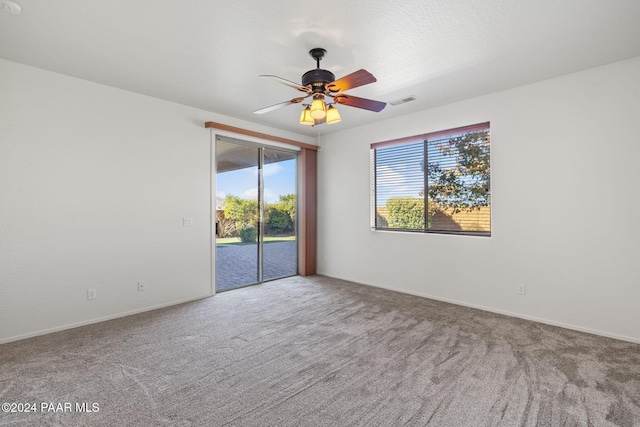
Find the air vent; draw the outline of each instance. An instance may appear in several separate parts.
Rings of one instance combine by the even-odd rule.
[[[393,106],[396,106],[409,102],[416,100],[416,97],[414,96],[410,96],[403,99],[392,102],[389,103]]]

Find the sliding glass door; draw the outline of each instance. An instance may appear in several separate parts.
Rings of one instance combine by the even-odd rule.
[[[268,280],[297,274],[296,204],[297,152],[266,147],[229,138],[217,137],[216,142],[216,291],[222,291],[259,283]]]

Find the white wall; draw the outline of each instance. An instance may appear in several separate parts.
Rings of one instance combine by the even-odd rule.
[[[578,73],[322,137],[319,158],[319,246],[318,273],[537,320],[624,339],[640,342],[640,201],[638,196],[640,145],[640,58]],[[492,238],[369,231],[369,143],[467,125],[491,121],[492,203]],[[527,295],[516,294],[517,283],[527,284]]]
[[[310,143],[316,139],[254,125],[212,113],[5,61],[0,59],[0,343],[173,303],[209,296],[212,292],[210,236],[210,130],[204,128],[204,122],[210,120]],[[97,299],[87,301],[87,288],[97,289]],[[183,227],[182,217],[193,218],[193,227]],[[148,290],[137,292],[137,281],[145,281]]]

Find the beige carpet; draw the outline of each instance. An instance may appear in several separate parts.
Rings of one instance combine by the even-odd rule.
[[[23,426],[61,425],[112,426],[393,426],[640,426],[640,345],[585,334],[324,277],[295,277],[228,292],[208,299],[0,346],[0,402],[36,403],[36,413],[0,413],[0,425]]]

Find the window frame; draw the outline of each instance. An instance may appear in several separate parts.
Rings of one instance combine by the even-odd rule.
[[[491,140],[490,133],[491,129],[489,121],[481,123],[443,130],[390,140],[373,143],[370,146],[370,187],[371,192],[370,203],[370,227],[372,231],[406,232],[411,233],[437,234],[471,236],[491,237],[492,231],[491,216],[491,154],[490,156]],[[386,148],[395,146],[408,145],[413,143],[424,142],[426,146],[428,141],[450,137],[457,137],[471,132],[489,131],[489,201],[488,208],[489,212],[488,223],[488,231],[478,230],[456,230],[430,229],[427,225],[427,215],[425,212],[424,226],[418,229],[414,228],[396,228],[382,227],[378,226],[376,218],[378,214],[377,204],[378,194],[378,186],[377,150],[381,148]],[[426,194],[424,202],[426,211],[429,198]],[[426,172],[425,175],[425,188],[427,188],[426,181]],[[421,157],[423,161],[427,160],[426,157]]]

